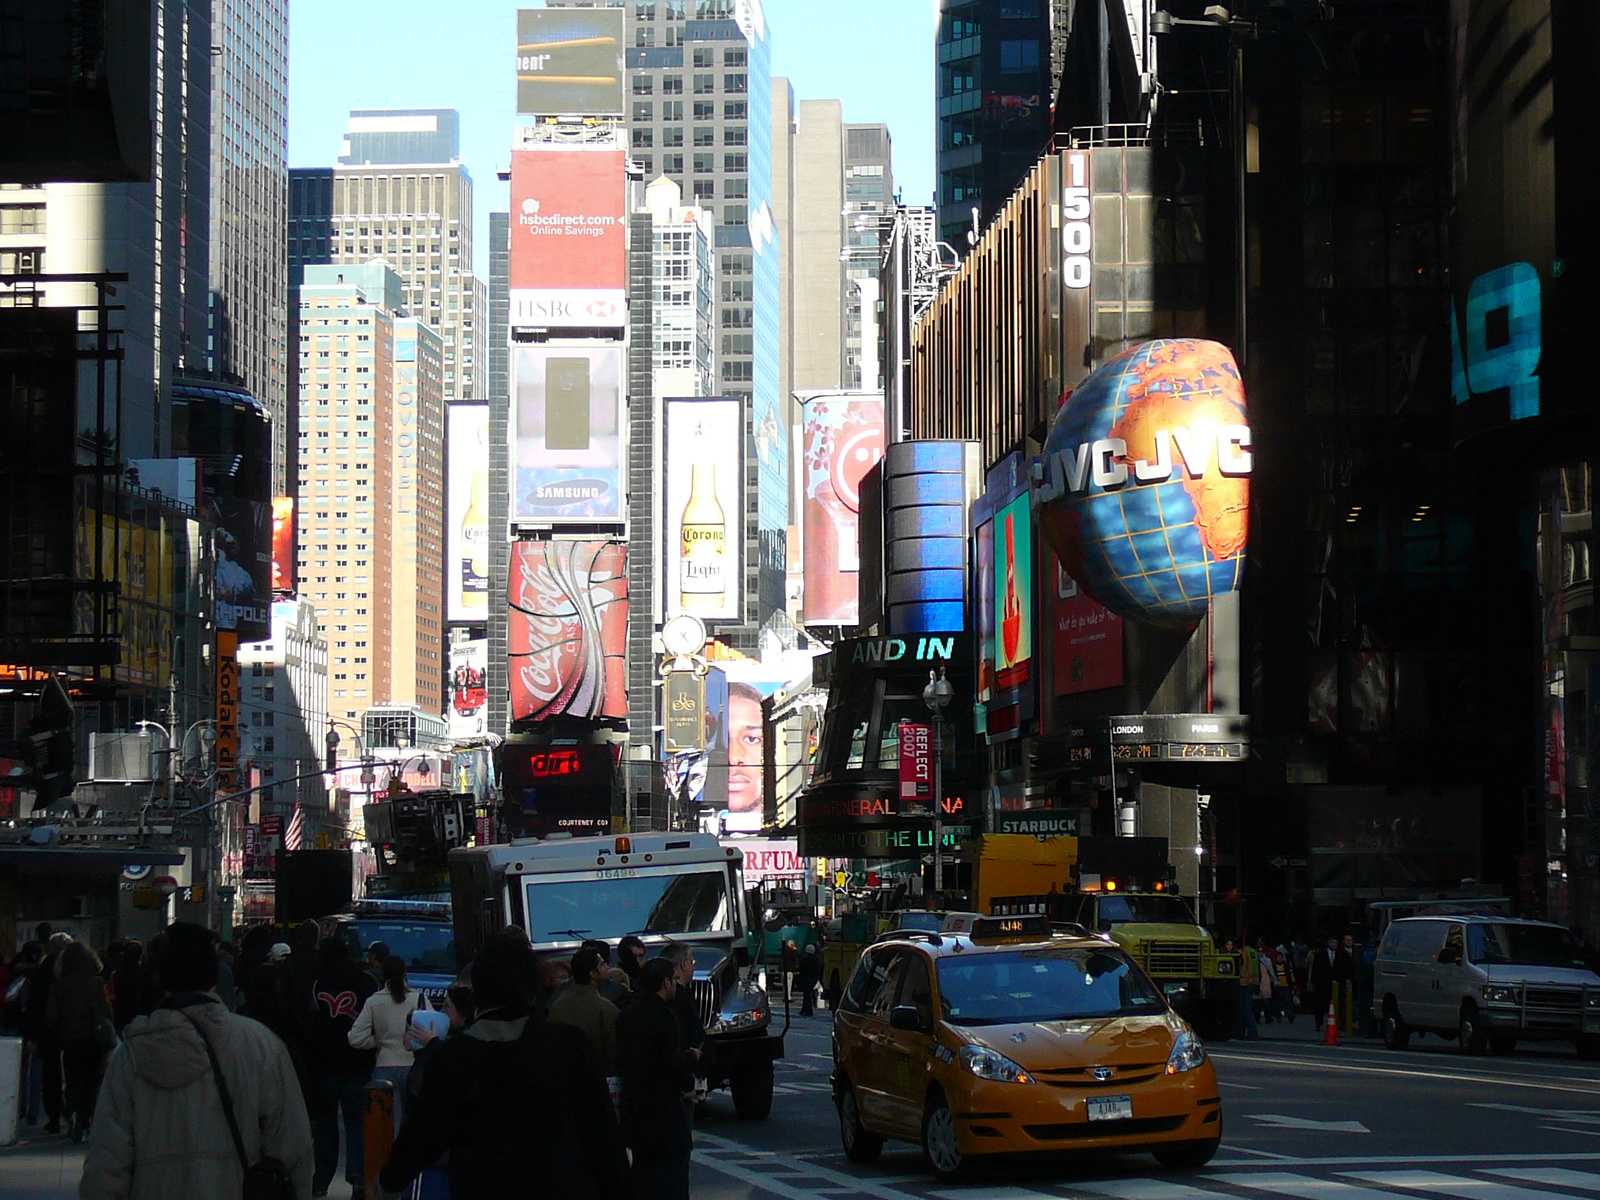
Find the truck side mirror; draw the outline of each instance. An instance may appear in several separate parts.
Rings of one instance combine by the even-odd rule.
[[[916,1007],[909,1005],[900,1005],[891,1010],[889,1023],[892,1029],[913,1032],[925,1032],[924,1024]]]

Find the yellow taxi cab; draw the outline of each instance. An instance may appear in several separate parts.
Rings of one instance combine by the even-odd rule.
[[[1221,1142],[1222,1118],[1216,1074],[1200,1040],[1131,957],[1105,937],[1055,935],[1044,916],[990,917],[952,915],[942,933],[912,933],[867,948],[851,977],[833,1021],[833,1086],[845,1155],[855,1162],[875,1161],[886,1138],[920,1143],[936,1176],[954,1178],[979,1155],[1065,1151],[1150,1152],[1165,1166],[1188,1169],[1207,1163]]]

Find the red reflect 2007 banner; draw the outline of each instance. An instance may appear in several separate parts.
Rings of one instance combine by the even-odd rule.
[[[508,649],[512,720],[542,720],[557,716],[624,719],[627,715],[625,664],[628,605],[625,545],[619,541],[582,541],[523,542],[512,545],[509,574]]]

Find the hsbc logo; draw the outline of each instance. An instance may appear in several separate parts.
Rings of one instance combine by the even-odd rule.
[[[521,210],[524,214],[533,215],[538,213],[540,209],[540,200],[530,197],[523,200]]]

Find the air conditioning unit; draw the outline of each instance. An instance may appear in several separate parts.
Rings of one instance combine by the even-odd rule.
[[[91,733],[89,739],[89,780],[95,782],[148,783],[164,777],[166,762],[165,746],[152,731],[133,732]]]

